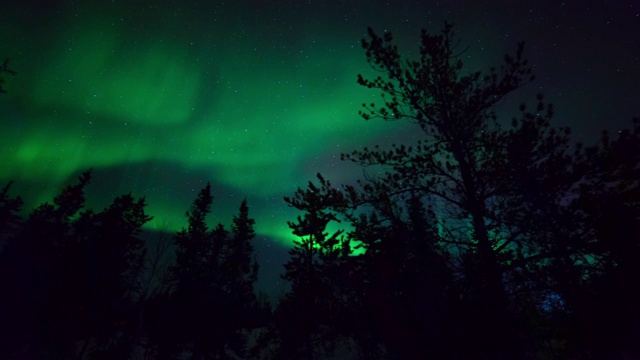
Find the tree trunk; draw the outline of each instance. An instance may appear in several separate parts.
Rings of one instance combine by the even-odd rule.
[[[517,335],[508,308],[508,302],[502,278],[503,274],[490,241],[488,232],[485,222],[487,212],[482,194],[477,191],[477,179],[473,176],[471,165],[474,159],[468,160],[462,148],[454,148],[454,155],[458,162],[465,190],[464,194],[466,198],[464,204],[471,217],[474,238],[477,242],[477,260],[479,281],[476,285],[477,299],[477,306],[478,315],[477,319],[481,322],[478,332],[478,344],[483,347],[482,352],[489,357],[496,359],[509,359],[516,354],[517,344],[510,340]]]

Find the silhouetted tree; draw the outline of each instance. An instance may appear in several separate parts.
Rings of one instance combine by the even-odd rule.
[[[403,202],[391,202],[381,193],[375,194],[369,193],[370,197],[380,199],[375,205],[353,212],[348,210],[342,213],[354,229],[348,233],[349,238],[357,244],[356,249],[365,250],[362,254],[350,258],[353,265],[344,275],[350,280],[347,286],[350,291],[340,293],[348,299],[347,305],[353,325],[348,333],[358,346],[361,358],[366,359],[381,358],[386,359],[419,358],[447,358],[444,354],[455,357],[455,350],[451,349],[449,343],[455,336],[460,323],[455,316],[457,296],[448,255],[437,243],[437,226],[435,215],[418,195]],[[363,198],[363,193],[355,194],[355,188],[346,186],[347,198]],[[342,277],[334,277],[338,282]]]
[[[620,130],[616,139],[610,139],[609,134],[604,131],[600,144],[586,149],[583,164],[586,171],[579,184],[578,197],[573,204],[575,209],[584,215],[585,228],[594,239],[591,243],[595,257],[579,260],[580,266],[589,266],[593,269],[587,275],[568,277],[566,283],[557,290],[566,300],[565,311],[559,318],[558,325],[564,325],[569,341],[568,355],[596,358],[634,358],[640,356],[640,347],[637,342],[640,332],[640,311],[637,305],[640,300],[632,284],[640,284],[640,267],[637,260],[640,255],[640,168],[640,120],[634,119],[632,130]]]
[[[223,277],[221,286],[224,290],[227,304],[225,312],[230,324],[228,331],[233,333],[233,344],[230,344],[235,353],[241,356],[245,356],[247,339],[243,331],[265,325],[260,323],[260,309],[254,289],[254,285],[257,279],[259,267],[255,258],[254,249],[252,242],[255,237],[255,220],[250,217],[248,204],[245,198],[240,205],[238,214],[233,216],[230,234],[222,233],[221,229],[215,235],[224,246],[222,250],[221,268]]]
[[[13,198],[9,197],[8,192],[13,182],[9,182],[2,190],[0,194],[0,253],[4,244],[4,243],[9,235],[8,233],[19,223],[19,218],[18,214],[23,204],[23,203],[20,197]],[[8,59],[5,59],[0,67],[0,93],[7,93],[3,86],[5,80],[3,74],[7,73],[11,75],[15,75],[15,72],[8,67]]]
[[[130,194],[116,198],[110,206],[97,214],[90,210],[81,211],[85,203],[84,191],[90,180],[90,172],[85,172],[79,178],[78,184],[69,186],[54,198],[53,204],[44,203],[33,210],[22,229],[8,244],[2,276],[3,287],[13,296],[2,298],[3,328],[15,345],[6,352],[22,358],[127,358],[135,346],[133,336],[138,323],[136,306],[139,276],[144,255],[144,244],[139,236],[143,225],[151,219],[144,211],[145,205],[144,199],[135,200]]]
[[[381,314],[375,311],[376,307],[387,309],[386,317],[378,319],[380,327],[383,331],[381,339],[387,351],[389,358],[447,358],[449,354],[453,354],[450,344],[455,336],[454,325],[456,318],[455,297],[458,293],[451,289],[454,280],[449,267],[448,257],[441,253],[437,240],[435,214],[428,210],[420,197],[414,196],[406,201],[406,219],[401,223],[396,225],[392,234],[395,244],[394,251],[379,255],[371,264],[382,263],[387,267],[369,269],[370,273],[386,271],[386,282],[370,281],[372,290],[388,300],[371,308],[371,314]],[[395,261],[387,260],[394,257]]]
[[[2,307],[6,320],[3,324],[15,350],[22,351],[25,358],[42,358],[48,356],[72,356],[73,344],[79,339],[77,318],[71,316],[70,310],[81,301],[77,295],[76,287],[84,273],[72,270],[80,262],[78,241],[74,235],[73,220],[83,206],[85,201],[84,190],[90,180],[90,172],[85,172],[79,178],[78,184],[68,186],[54,198],[53,204],[46,203],[39,206],[31,212],[21,232],[7,245],[8,272],[2,274],[5,292],[12,295],[2,298],[5,302]]]
[[[389,150],[365,148],[342,157],[364,166],[385,166],[388,171],[378,178],[372,178],[362,184],[361,192],[354,197],[353,203],[374,203],[394,228],[404,198],[428,196],[437,207],[436,211],[447,220],[440,221],[441,233],[438,243],[456,246],[458,254],[467,254],[467,261],[458,263],[467,267],[462,272],[471,288],[469,301],[473,304],[476,324],[492,324],[488,329],[480,327],[468,334],[467,343],[476,351],[494,358],[511,358],[517,354],[518,339],[522,331],[513,321],[512,308],[505,282],[508,272],[507,266],[517,258],[512,252],[517,244],[528,243],[525,251],[529,256],[537,241],[525,235],[517,225],[502,221],[512,209],[503,205],[503,198],[513,198],[516,187],[510,180],[509,145],[523,131],[541,134],[530,143],[543,159],[553,158],[554,154],[564,156],[567,145],[547,124],[553,113],[551,108],[538,110],[539,114],[514,123],[511,132],[497,121],[494,108],[505,96],[532,80],[531,71],[522,57],[523,43],[519,43],[515,56],[505,56],[505,63],[498,69],[492,68],[486,76],[479,72],[467,72],[455,49],[451,25],[446,24],[441,34],[432,35],[423,30],[421,38],[420,56],[418,60],[403,60],[389,33],[381,37],[369,29],[370,40],[362,40],[369,63],[384,75],[369,81],[359,74],[358,81],[362,86],[382,90],[384,105],[365,104],[361,114],[365,119],[380,118],[387,120],[409,119],[422,130],[424,137],[415,146],[395,145]]]
[[[12,197],[8,194],[13,182],[9,182],[2,190],[0,193],[0,259],[3,248],[10,237],[14,235],[21,223],[21,219],[19,213],[24,203],[20,197]]]
[[[319,358],[321,351],[329,348],[329,353],[336,340],[329,332],[335,327],[335,313],[340,306],[340,296],[336,287],[339,274],[336,270],[351,252],[348,240],[342,236],[342,229],[329,234],[327,227],[331,222],[338,220],[328,207],[342,200],[342,194],[337,191],[330,191],[332,185],[319,176],[322,192],[310,181],[306,190],[298,189],[292,197],[285,197],[285,201],[291,206],[304,212],[302,216],[298,216],[297,221],[288,223],[293,233],[298,239],[294,240],[293,247],[290,251],[291,259],[286,263],[283,278],[290,281],[291,289],[281,301],[276,314],[280,339],[279,358],[294,359],[314,359]]]
[[[116,198],[107,208],[96,214],[90,211],[84,212],[78,220],[77,230],[80,236],[83,263],[79,270],[85,271],[87,282],[81,290],[91,295],[86,305],[87,313],[83,315],[87,327],[83,329],[86,337],[84,341],[96,343],[91,356],[106,358],[126,358],[133,350],[136,341],[135,337],[139,326],[140,297],[142,288],[140,283],[146,248],[141,236],[142,226],[152,219],[145,212],[146,203],[144,198],[136,200],[128,194]]]
[[[167,320],[171,321],[162,329],[166,333],[162,334],[161,352],[171,352],[188,351],[193,359],[206,358],[210,352],[223,352],[218,343],[208,342],[215,336],[216,318],[220,311],[217,307],[220,296],[219,281],[215,278],[219,276],[219,253],[212,253],[214,247],[212,234],[206,222],[213,200],[210,183],[199,192],[187,214],[188,226],[177,233],[174,237],[176,248],[176,263],[171,269],[171,281],[173,287],[167,309]],[[173,341],[177,346],[173,349],[166,347]]]
[[[321,256],[311,239],[325,240],[308,229],[322,232],[328,221],[345,221],[350,230],[346,238],[364,253],[349,257],[351,286],[356,292],[335,292],[346,298],[368,332],[355,327],[350,334],[359,344],[363,358],[468,358],[481,356],[502,359],[520,358],[550,351],[556,356],[564,356],[586,336],[568,331],[571,325],[587,319],[598,300],[596,281],[623,269],[620,247],[601,234],[615,230],[602,224],[613,222],[601,208],[595,208],[588,203],[608,204],[608,212],[620,214],[622,232],[637,233],[637,200],[637,180],[638,158],[633,155],[614,162],[613,168],[593,163],[612,157],[613,145],[595,151],[571,142],[569,129],[552,127],[553,109],[539,94],[534,112],[521,105],[521,115],[508,124],[499,122],[494,111],[499,102],[512,92],[534,79],[522,55],[524,44],[520,43],[514,56],[506,55],[502,66],[490,69],[487,74],[467,71],[455,49],[452,27],[447,23],[438,36],[422,31],[419,59],[403,60],[389,32],[381,37],[369,28],[369,38],[362,41],[370,65],[384,75],[368,80],[359,74],[358,83],[382,91],[384,105],[364,104],[361,114],[365,119],[408,120],[417,125],[424,135],[415,145],[392,145],[391,149],[366,148],[341,156],[346,160],[374,170],[379,176],[366,176],[355,185],[345,185],[339,190],[320,177],[321,186],[310,185],[286,201],[308,214],[291,226],[295,233],[309,237],[295,245],[285,278],[293,282],[291,294],[303,293],[309,298],[298,302],[315,311],[297,309],[283,301],[279,310],[313,315],[323,313],[315,302],[326,283],[340,283],[340,275],[309,285],[321,272],[314,261]],[[636,133],[622,132],[616,147],[637,155]],[[307,337],[321,321],[309,316],[296,324]],[[634,254],[637,245],[620,240],[626,253]],[[637,271],[629,269],[627,280],[634,281]],[[296,341],[303,347],[312,340],[299,337]],[[463,344],[447,351],[447,344]],[[295,355],[312,357],[309,346],[306,354]],[[558,310],[566,317],[554,317]],[[612,190],[613,175],[617,186]]]
[[[238,214],[233,217],[230,236],[227,240],[223,242],[225,244],[222,268],[227,278],[226,285],[231,296],[235,297],[233,304],[243,310],[238,315],[248,314],[247,310],[251,309],[257,305],[253,286],[257,278],[259,267],[255,258],[253,245],[252,242],[255,236],[255,229],[254,231],[255,220],[249,216],[249,209],[245,198],[240,205]]]
[[[249,210],[246,200],[242,202],[238,215],[234,216],[231,234],[220,224],[210,231],[206,220],[212,205],[211,185],[207,184],[200,192],[187,213],[188,226],[177,233],[174,238],[176,245],[176,264],[171,267],[168,292],[152,298],[148,318],[149,338],[157,344],[158,357],[163,358],[186,353],[193,359],[227,358],[231,356],[244,356],[246,344],[246,330],[253,326],[252,314],[257,310],[257,302],[253,290],[258,268],[254,258],[251,240],[255,235],[253,219],[249,217]]]
[[[174,237],[176,244],[176,264],[172,269],[174,276],[176,291],[180,291],[181,288],[190,289],[192,285],[201,281],[205,281],[204,277],[211,272],[208,268],[211,257],[212,241],[212,237],[206,222],[206,217],[210,212],[213,199],[210,184],[206,184],[208,185],[200,191],[190,209],[186,214],[188,219],[188,227],[181,230]]]
[[[13,182],[9,182],[2,190],[0,193],[0,258],[5,243],[20,222],[18,214],[22,207],[23,203],[22,199],[19,197],[11,198],[8,193]],[[3,86],[5,80],[3,76],[4,74],[15,75],[15,71],[10,69],[8,63],[8,59],[5,59],[0,67],[0,93],[7,93]]]

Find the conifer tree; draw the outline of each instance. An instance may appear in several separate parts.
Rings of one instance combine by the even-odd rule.
[[[90,171],[79,175],[78,184],[66,186],[54,199],[53,204],[45,203],[39,206],[31,212],[22,229],[10,242],[7,249],[8,268],[11,270],[2,274],[5,291],[11,295],[2,299],[3,303],[1,307],[6,320],[2,325],[6,329],[3,333],[9,334],[12,346],[19,348],[24,347],[28,349],[27,357],[40,358],[47,356],[70,356],[74,354],[73,347],[80,338],[81,320],[74,315],[75,307],[82,307],[86,304],[85,295],[79,291],[79,284],[83,284],[86,273],[77,270],[82,268],[82,253],[74,228],[74,220],[85,203],[85,189],[91,178]]]
[[[334,316],[340,305],[335,281],[340,272],[336,269],[346,260],[351,251],[348,239],[342,236],[344,230],[339,230],[329,233],[327,227],[330,223],[338,220],[330,208],[343,200],[342,193],[332,189],[330,183],[318,175],[321,188],[310,182],[305,190],[299,188],[292,197],[285,197],[285,201],[291,206],[304,212],[296,221],[287,223],[297,239],[293,241],[293,248],[289,251],[291,258],[285,265],[285,272],[283,278],[290,281],[291,289],[282,300],[278,311],[281,342],[280,355],[285,358],[295,358],[314,359],[319,358],[321,351],[328,347],[329,353],[335,339],[322,330],[336,326]]]
[[[246,341],[245,330],[252,327],[252,316],[256,303],[253,285],[257,277],[257,264],[254,257],[251,241],[255,235],[254,226],[255,222],[249,215],[249,209],[245,200],[240,206],[239,214],[234,217],[230,233],[221,223],[211,230],[206,222],[213,202],[210,183],[199,192],[187,214],[188,226],[177,233],[174,238],[176,245],[176,263],[171,269],[171,291],[164,301],[160,301],[156,304],[165,308],[167,317],[165,320],[160,308],[152,321],[163,323],[163,331],[155,332],[155,341],[159,343],[159,352],[175,355],[183,351],[189,352],[191,359],[218,358],[227,358],[230,352],[238,356],[244,356]]]
[[[138,331],[140,306],[139,300],[141,288],[140,280],[146,249],[144,241],[140,236],[144,225],[152,219],[145,211],[146,204],[144,198],[134,199],[129,193],[115,198],[110,206],[98,213],[87,211],[82,213],[75,226],[81,248],[82,268],[75,270],[86,274],[82,290],[89,295],[86,302],[88,313],[79,315],[84,316],[86,324],[82,331],[88,336],[84,341],[96,344],[92,356],[119,357],[127,357],[134,348],[134,335]]]
[[[441,33],[436,35],[422,31],[419,58],[415,60],[405,60],[400,54],[390,33],[380,36],[369,28],[369,38],[362,41],[369,64],[384,75],[370,80],[359,74],[358,83],[364,87],[381,90],[383,105],[364,104],[360,115],[367,120],[377,118],[389,121],[404,119],[414,123],[422,132],[423,138],[413,145],[393,145],[390,150],[364,148],[342,157],[363,166],[385,166],[388,171],[378,178],[366,179],[353,203],[373,203],[393,223],[398,216],[398,211],[385,210],[386,203],[396,206],[398,199],[428,196],[437,207],[436,211],[448,218],[447,222],[440,222],[442,236],[439,242],[460,248],[460,253],[469,255],[464,272],[470,281],[477,324],[492,324],[491,331],[478,329],[469,339],[480,352],[495,358],[509,358],[518,352],[516,338],[522,329],[514,323],[510,305],[510,291],[504,281],[512,269],[508,265],[527,256],[514,256],[513,250],[518,249],[531,255],[540,249],[531,235],[516,224],[502,221],[510,216],[510,208],[501,204],[517,195],[509,156],[518,156],[532,166],[525,169],[533,174],[542,174],[532,164],[562,168],[554,159],[568,159],[565,132],[557,132],[548,125],[554,109],[545,107],[541,99],[536,114],[526,114],[520,122],[513,122],[513,130],[504,130],[495,113],[495,106],[509,94],[533,80],[531,70],[523,56],[524,43],[519,43],[515,55],[506,55],[503,65],[484,74],[467,70],[456,51],[456,44],[451,25],[446,23]],[[515,153],[516,137],[520,134],[536,134],[532,142],[524,142],[524,151]],[[505,336],[515,336],[510,349],[497,339]],[[533,257],[521,262],[521,270],[527,261],[536,261]],[[553,197],[559,195],[562,189],[554,189]],[[542,176],[532,177],[534,181],[543,180]]]
[[[211,192],[211,186],[208,184],[200,191],[187,213],[188,226],[179,231],[174,237],[176,248],[176,264],[171,268],[173,289],[170,306],[167,310],[172,312],[171,317],[176,323],[168,325],[165,331],[173,334],[173,340],[176,344],[174,351],[189,351],[193,359],[198,359],[213,351],[219,352],[223,350],[213,343],[217,317],[222,309],[215,307],[220,298],[219,277],[218,254],[212,253],[213,245],[213,237],[206,220],[210,212],[213,199]],[[166,352],[168,344],[161,344]]]
[[[19,197],[10,197],[9,192],[13,182],[9,182],[0,192],[0,259],[1,257],[2,251],[6,243],[17,230],[21,223],[21,219],[19,213],[23,205],[23,200]]]
[[[238,283],[231,285],[239,295],[245,298],[249,298],[253,297],[253,285],[257,279],[258,272],[259,268],[254,255],[254,248],[252,242],[255,237],[255,220],[249,217],[249,208],[245,198],[240,205],[238,214],[233,217],[231,228],[231,235],[227,243],[224,255],[224,267],[230,276],[230,280]]]
[[[223,274],[223,285],[228,303],[227,310],[227,315],[230,319],[229,329],[235,336],[233,340],[235,347],[234,351],[238,354],[245,355],[245,345],[246,339],[242,332],[260,325],[257,320],[259,316],[258,300],[254,291],[254,285],[257,280],[259,267],[256,260],[252,241],[255,237],[255,220],[250,217],[248,204],[245,198],[240,205],[238,214],[233,216],[230,233],[221,236],[224,246],[221,267]]]

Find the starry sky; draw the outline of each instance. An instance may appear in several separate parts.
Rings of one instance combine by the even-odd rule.
[[[369,25],[379,32],[392,31],[403,54],[416,55],[420,28],[438,32],[445,20],[454,23],[466,69],[481,70],[499,64],[504,54],[515,50],[517,41],[526,41],[525,53],[538,79],[503,102],[499,114],[508,121],[523,100],[533,104],[535,92],[543,92],[556,107],[557,125],[573,127],[575,138],[592,143],[603,128],[613,131],[629,126],[631,117],[640,115],[640,4],[636,1],[497,1],[454,0],[450,1],[383,1],[371,0],[301,1],[69,0],[10,0],[0,5],[0,57],[8,57],[18,75],[7,80],[8,94],[0,95],[0,182],[15,181],[13,193],[23,196],[28,209],[52,198],[63,185],[73,182],[80,172],[93,167],[94,179],[88,191],[89,206],[99,210],[123,192],[146,197],[153,220],[150,229],[175,231],[185,224],[184,213],[207,180],[213,184],[214,200],[211,222],[229,224],[243,198],[247,198],[261,244],[289,247],[292,237],[286,223],[298,214],[281,200],[320,172],[335,184],[348,183],[362,175],[361,169],[339,161],[340,154],[367,145],[415,141],[418,134],[409,123],[365,121],[357,115],[361,103],[379,100],[379,93],[357,86],[355,75],[371,73],[360,43]]]

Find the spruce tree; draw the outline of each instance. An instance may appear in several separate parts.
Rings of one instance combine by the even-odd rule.
[[[87,294],[83,293],[81,284],[85,284],[86,273],[83,269],[82,249],[74,228],[75,222],[85,202],[85,189],[91,178],[90,171],[80,175],[76,184],[67,186],[53,199],[53,204],[47,203],[42,204],[33,210],[25,221],[25,225],[9,243],[6,250],[8,271],[2,274],[3,286],[11,296],[3,297],[1,306],[5,320],[2,325],[6,329],[3,333],[8,334],[12,347],[28,349],[26,357],[41,358],[48,356],[75,356],[75,346],[85,335],[81,333],[84,320],[76,315],[78,309],[86,308]]]
[[[330,207],[343,200],[342,194],[332,189],[331,184],[318,175],[320,183],[320,189],[310,181],[306,189],[298,189],[292,197],[285,197],[285,202],[304,213],[294,222],[287,222],[296,238],[290,251],[291,259],[286,263],[283,278],[290,282],[292,288],[281,301],[277,314],[279,323],[278,328],[281,342],[279,356],[287,358],[317,359],[324,350],[330,352],[337,339],[326,330],[335,328],[335,318],[340,306],[340,293],[337,288],[336,276],[341,275],[338,269],[351,252],[347,238],[343,237],[343,230],[329,232],[327,228],[329,224],[338,220]]]
[[[9,182],[0,192],[0,259],[1,259],[4,246],[5,246],[7,241],[15,234],[22,222],[22,220],[19,215],[23,205],[23,200],[19,197],[10,197],[9,192],[13,182]]]
[[[249,216],[249,208],[245,198],[240,205],[238,214],[233,216],[230,237],[226,244],[224,255],[224,267],[229,275],[229,280],[236,283],[231,285],[235,292],[246,301],[254,297],[253,286],[257,278],[259,268],[254,255],[254,248],[252,242],[255,237],[255,220]]]
[[[359,74],[358,84],[382,92],[382,105],[363,104],[362,117],[367,120],[377,118],[389,121],[407,120],[415,124],[423,136],[413,145],[393,145],[390,150],[363,148],[342,157],[366,167],[378,166],[389,170],[380,176],[363,182],[354,202],[369,203],[383,213],[393,227],[401,215],[399,204],[413,197],[429,197],[436,206],[436,213],[448,220],[440,222],[440,244],[448,244],[460,254],[465,254],[470,261],[460,262],[467,269],[461,269],[466,278],[474,308],[475,324],[493,324],[481,332],[481,326],[469,333],[468,343],[486,356],[497,358],[511,358],[519,352],[517,338],[523,335],[510,310],[510,290],[504,280],[512,269],[507,267],[518,257],[511,254],[513,250],[527,248],[526,252],[534,251],[535,241],[516,224],[504,222],[511,209],[502,205],[504,199],[514,199],[512,170],[508,158],[514,152],[508,146],[516,136],[524,131],[539,135],[521,155],[527,157],[533,148],[540,151],[543,158],[558,154],[562,159],[569,146],[548,124],[554,110],[541,104],[535,114],[513,124],[513,131],[504,130],[504,124],[498,121],[495,108],[506,96],[535,79],[523,55],[524,43],[518,43],[515,55],[505,55],[504,64],[485,73],[468,71],[456,50],[456,42],[451,25],[446,23],[441,33],[433,35],[424,30],[421,35],[419,57],[415,60],[406,60],[400,54],[390,33],[380,36],[369,28],[369,38],[362,41],[369,64],[384,75],[370,80]],[[513,336],[513,340],[505,347],[504,336]]]
[[[208,184],[200,191],[190,208],[186,213],[188,224],[187,228],[182,228],[174,237],[176,248],[176,264],[171,268],[173,289],[170,306],[167,310],[171,311],[170,319],[177,322],[173,324],[168,324],[164,330],[174,335],[172,340],[176,343],[173,351],[188,351],[194,360],[205,356],[211,352],[222,352],[219,344],[213,342],[217,318],[222,309],[217,307],[220,298],[218,254],[212,254],[213,238],[206,219],[210,212],[213,199],[211,192],[211,186]],[[166,352],[169,344],[160,344]]]

